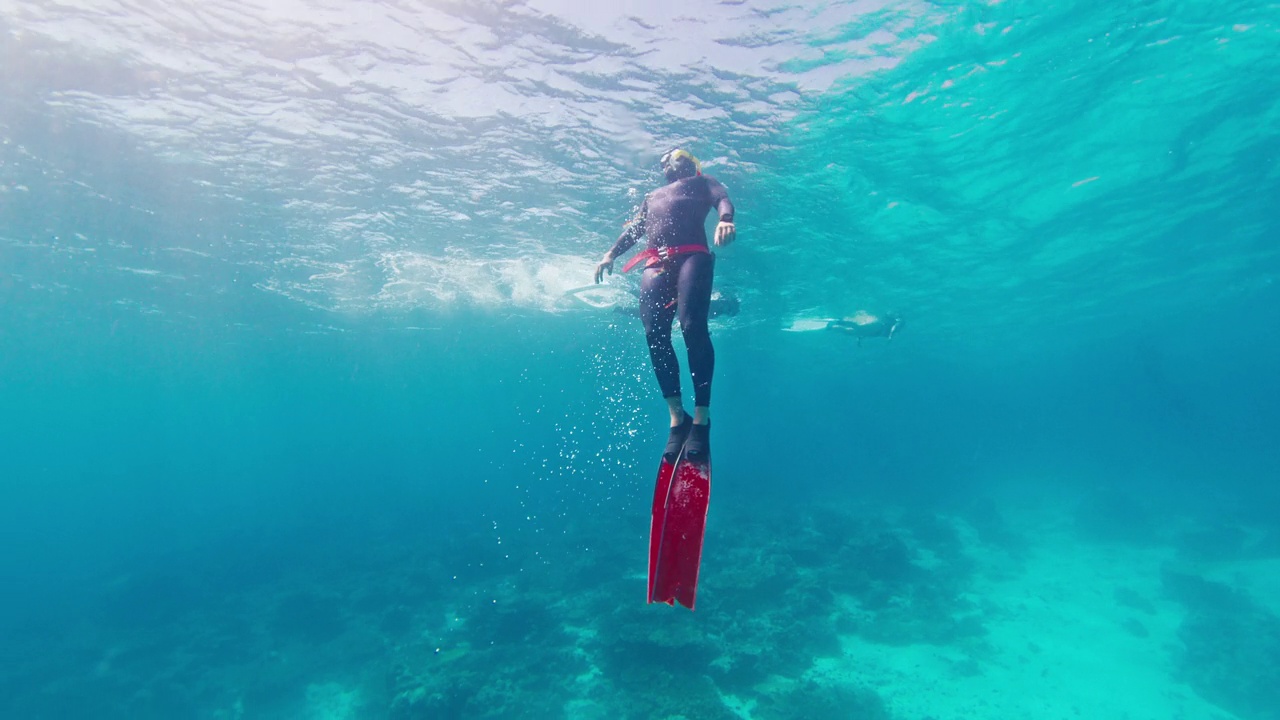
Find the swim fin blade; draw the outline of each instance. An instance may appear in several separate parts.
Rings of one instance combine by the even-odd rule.
[[[678,602],[692,611],[694,606],[711,484],[711,466],[709,457],[701,461],[689,460],[682,451],[674,463],[662,462],[659,469],[652,508],[649,568],[649,603],[662,602],[673,606]]]

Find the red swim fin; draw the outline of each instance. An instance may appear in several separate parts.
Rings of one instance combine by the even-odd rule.
[[[656,574],[666,515],[666,502],[675,468],[675,463],[666,461],[665,455],[659,467],[656,481],[652,508],[648,574],[648,603],[654,602],[654,591]]]
[[[682,453],[669,473],[666,462],[660,469],[655,494],[651,528],[649,590],[649,603],[662,602],[673,605],[677,602],[692,610],[694,605],[711,483],[711,467],[709,458],[702,462],[688,460]]]

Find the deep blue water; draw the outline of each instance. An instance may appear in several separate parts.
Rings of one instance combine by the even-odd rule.
[[[19,718],[845,718],[1103,717],[1271,720],[1280,706],[1280,378],[1279,54],[1280,10],[1268,3],[769,3],[656,3],[620,11],[568,2],[153,5],[107,2],[70,6],[0,0],[0,672],[0,716]],[[696,613],[642,602],[653,467],[665,437],[665,416],[625,277],[590,296],[576,292],[656,175],[657,155],[677,142],[693,148],[738,204],[739,242],[719,252],[716,288],[742,300],[738,316],[715,319],[715,481]],[[902,315],[900,334],[860,342],[822,327],[859,310]]]

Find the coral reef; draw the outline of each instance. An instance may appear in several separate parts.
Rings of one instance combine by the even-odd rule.
[[[767,695],[762,699],[753,715],[754,720],[808,720],[816,718],[840,718],[846,720],[890,720],[891,716],[881,699],[875,694],[860,688],[809,681],[800,681],[785,689]]]
[[[248,563],[248,582],[236,587],[232,562],[210,577],[175,570],[105,586],[101,606],[114,620],[65,638],[68,655],[83,645],[116,648],[96,663],[96,677],[53,701],[28,694],[16,706],[32,717],[75,715],[101,697],[115,697],[112,708],[98,705],[94,717],[186,717],[215,720],[261,717],[389,718],[393,720],[548,717],[732,720],[744,711],[766,720],[813,717],[888,718],[888,712],[870,687],[806,679],[816,660],[842,656],[842,634],[880,643],[955,642],[983,633],[963,597],[972,569],[952,520],[925,512],[892,519],[820,507],[791,516],[745,515],[723,508],[709,542],[697,612],[643,604],[643,567],[633,534],[617,534],[605,518],[578,518],[566,537],[596,537],[588,552],[566,540],[555,564],[520,565],[479,534],[453,534],[441,545],[422,544],[416,552],[393,540],[365,542],[356,554],[336,538],[312,556],[294,548],[287,570],[275,576]],[[128,599],[142,597],[138,607],[157,611],[150,619],[130,616]]]
[[[1205,579],[1186,569],[1166,568],[1163,577],[1166,595],[1186,606],[1187,614],[1178,634],[1184,646],[1178,661],[1179,675],[1202,696],[1248,720],[1275,720],[1280,703],[1280,619],[1234,588]]]

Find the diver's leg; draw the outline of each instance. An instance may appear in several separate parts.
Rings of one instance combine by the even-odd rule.
[[[684,415],[680,392],[680,369],[671,340],[672,324],[676,311],[676,286],[673,275],[663,264],[643,271],[639,303],[652,363],[661,391],[668,404],[673,428],[682,425]]]
[[[671,419],[671,426],[676,427],[686,415],[684,411],[681,396],[677,395],[666,398]]]
[[[714,350],[709,333],[708,320],[714,272],[715,255],[704,253],[694,253],[685,256],[679,266],[678,289],[678,309],[681,327],[688,353],[688,359],[694,386],[695,400],[694,424],[699,425],[709,424],[709,407],[714,366]]]

